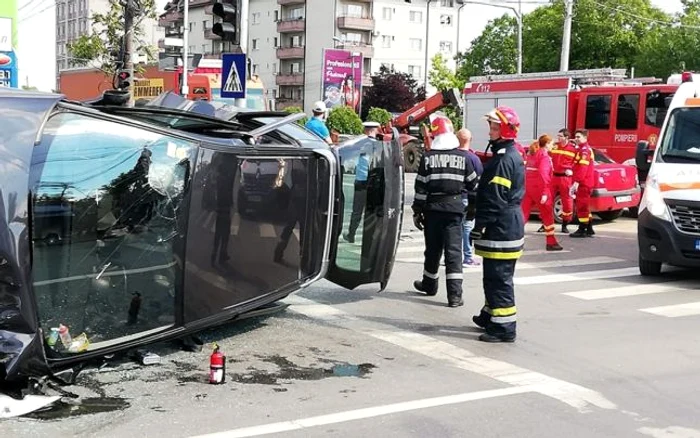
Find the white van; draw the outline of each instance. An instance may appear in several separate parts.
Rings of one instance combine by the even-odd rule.
[[[663,264],[684,267],[700,267],[700,81],[694,82],[692,76],[680,86],[672,97],[656,148],[652,150],[646,142],[639,142],[637,147],[636,162],[638,169],[648,169],[648,175],[639,210],[638,226],[639,268],[642,275],[659,275]]]

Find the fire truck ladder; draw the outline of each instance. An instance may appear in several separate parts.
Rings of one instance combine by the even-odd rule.
[[[621,82],[625,80],[627,75],[626,69],[600,68],[602,69],[590,69],[552,72],[543,72],[519,74],[489,75],[470,77],[469,82],[481,83],[499,81],[521,81],[539,79],[547,79],[570,78],[578,85],[605,82]]]

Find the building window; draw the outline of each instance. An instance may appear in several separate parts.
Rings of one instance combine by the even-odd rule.
[[[413,23],[418,23],[418,24],[422,23],[422,11],[410,11],[409,16],[409,21]]]
[[[252,49],[254,50],[258,50],[259,48],[259,39],[252,39]]]
[[[443,7],[454,7],[454,0],[440,0],[440,6]]]
[[[347,5],[346,10],[346,16],[357,17],[362,17],[363,15],[363,10],[362,6],[358,5]]]
[[[393,37],[388,35],[383,35],[382,38],[382,47],[385,48],[391,48],[391,42],[393,39]]]
[[[382,10],[382,16],[383,20],[391,20],[392,18],[393,11],[392,8],[384,7]]]
[[[297,74],[301,72],[301,64],[297,62],[291,64],[291,73],[293,74]]]
[[[444,53],[452,53],[452,42],[450,41],[441,41],[440,44],[440,51]]]
[[[202,44],[202,53],[207,53],[208,48],[207,45],[208,44]]]
[[[343,34],[342,39],[345,43],[346,44],[355,45],[359,44],[362,40],[362,35],[358,33],[347,33]]]
[[[252,24],[255,25],[260,24],[260,15],[262,15],[258,12],[252,14]]]
[[[274,37],[273,42],[275,48],[280,47],[279,45],[279,41],[278,37]]]
[[[452,24],[452,15],[446,14],[444,14],[440,16],[440,22],[442,25],[451,26]]]
[[[194,23],[190,22],[189,25],[189,31],[191,32],[193,31]]]
[[[202,22],[202,26],[204,30],[208,30],[210,29],[209,22],[208,20],[203,20]]]
[[[409,39],[411,49],[415,51],[421,51],[422,49],[422,39],[410,38],[412,39]]]
[[[420,78],[422,75],[422,67],[418,65],[409,65],[408,68],[408,73],[412,76],[416,78]]]
[[[275,74],[278,72],[277,63],[272,63],[272,66],[271,71],[272,71],[274,75]]]
[[[279,12],[280,11],[276,10],[274,12],[274,22],[278,22],[279,20]]]
[[[610,123],[611,95],[592,95],[587,97],[586,107],[585,126],[586,129],[610,129]]]
[[[304,8],[295,8],[290,11],[288,17],[286,17],[290,20],[299,20],[304,19]]]
[[[395,69],[394,64],[392,63],[381,63],[381,67],[383,67],[389,70],[390,71],[394,71]]]
[[[259,66],[259,64],[253,64],[252,67],[252,72],[250,72],[254,75],[258,74]]]
[[[300,47],[302,46],[301,41],[301,37],[302,36],[296,35],[292,37],[291,41],[292,43],[292,47]]]

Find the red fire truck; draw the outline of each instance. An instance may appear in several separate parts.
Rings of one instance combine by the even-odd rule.
[[[485,158],[484,151],[488,141],[488,128],[482,116],[497,105],[505,105],[514,108],[520,116],[521,124],[519,139],[526,146],[544,133],[554,137],[560,129],[566,127],[572,132],[582,127],[589,131],[589,143],[603,156],[611,158],[597,164],[597,186],[594,191],[593,212],[607,219],[617,217],[624,208],[636,208],[641,196],[637,179],[643,180],[646,175],[637,175],[634,160],[638,141],[647,141],[651,147],[655,147],[667,110],[667,98],[678,88],[678,84],[664,84],[657,78],[627,79],[625,69],[605,69],[473,77],[464,89],[464,123],[473,133],[473,148]],[[558,203],[555,199],[555,213],[558,213]]]

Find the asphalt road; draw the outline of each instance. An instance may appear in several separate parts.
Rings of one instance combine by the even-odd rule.
[[[700,282],[696,273],[667,269],[662,279],[652,280],[640,277],[636,265],[636,221],[626,218],[596,226],[596,238],[578,240],[559,234],[564,253],[544,252],[544,236],[535,232],[540,223],[527,224],[526,250],[516,269],[516,297],[518,309],[518,341],[513,344],[483,344],[476,340],[480,332],[470,321],[482,304],[481,268],[465,269],[464,308],[447,308],[443,281],[437,297],[424,297],[412,291],[412,283],[422,272],[422,237],[406,217],[393,275],[387,289],[379,295],[377,284],[349,291],[323,281],[285,300],[291,306],[276,314],[207,331],[203,335],[205,342],[218,342],[228,357],[227,383],[217,386],[207,384],[209,345],[200,353],[180,352],[170,344],[152,348],[163,357],[161,365],[141,366],[133,362],[109,363],[100,370],[85,370],[77,385],[64,388],[82,396],[85,403],[32,418],[13,419],[0,423],[0,436],[188,437],[206,435],[213,437],[264,436],[287,437],[329,436],[434,437],[561,437],[700,437],[700,403],[695,388],[700,382]]]

